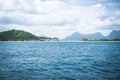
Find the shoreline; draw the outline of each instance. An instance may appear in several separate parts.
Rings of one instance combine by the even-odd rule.
[[[120,41],[0,41],[1,42],[120,42]]]

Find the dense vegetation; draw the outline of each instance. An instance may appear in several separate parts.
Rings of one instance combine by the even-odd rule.
[[[19,30],[7,30],[9,31],[0,32],[0,41],[20,41],[33,40],[39,40],[39,38],[32,34],[31,33]]]
[[[120,41],[120,38],[112,39],[92,39],[82,38],[82,41]]]

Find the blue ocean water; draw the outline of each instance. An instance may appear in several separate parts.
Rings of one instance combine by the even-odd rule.
[[[120,42],[0,42],[0,80],[120,80]]]

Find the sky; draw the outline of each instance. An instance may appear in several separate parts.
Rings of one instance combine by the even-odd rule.
[[[113,30],[120,30],[120,0],[0,0],[0,32],[3,31],[14,29],[18,30],[22,30],[30,32],[38,36],[45,35],[51,37],[57,37],[61,39],[66,37],[67,36],[68,36],[75,32],[79,32],[83,34],[88,34],[96,32],[100,32],[105,36],[106,36]]]

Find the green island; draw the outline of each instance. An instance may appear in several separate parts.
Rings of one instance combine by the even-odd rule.
[[[0,32],[0,41],[58,41],[59,39],[55,37],[56,38],[46,37],[41,37],[34,35],[31,33],[21,30],[10,30],[6,31]]]
[[[94,39],[82,38],[82,41],[120,41],[120,38],[112,39]]]

